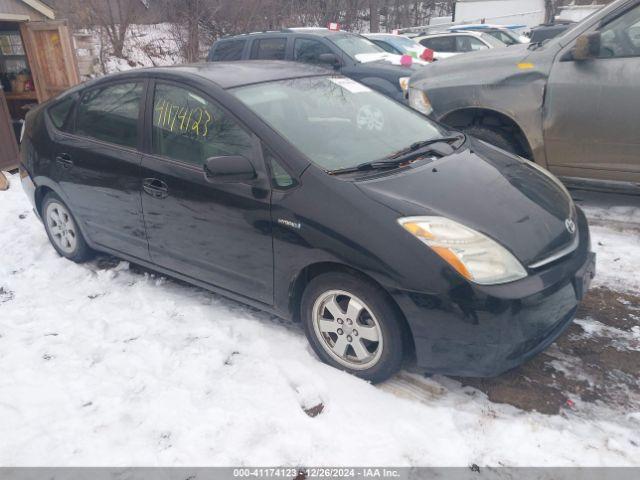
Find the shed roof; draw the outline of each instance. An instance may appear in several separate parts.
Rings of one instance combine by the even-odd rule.
[[[0,0],[0,20],[19,21],[23,21],[50,20],[55,19],[55,10],[46,3],[40,0]]]

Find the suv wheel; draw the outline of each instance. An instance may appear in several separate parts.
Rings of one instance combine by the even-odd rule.
[[[400,369],[403,358],[403,335],[401,319],[381,289],[365,280],[345,273],[327,273],[314,278],[307,287],[303,295],[301,309],[306,336],[317,355],[326,363],[333,366],[375,383],[386,380]]]
[[[91,251],[86,242],[73,216],[68,208],[60,198],[55,194],[50,192],[45,197],[43,201],[42,212],[44,226],[49,239],[54,248],[61,256],[78,263],[85,261],[90,257]]]

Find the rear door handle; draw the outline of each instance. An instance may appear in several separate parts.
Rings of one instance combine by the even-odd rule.
[[[154,178],[147,178],[143,180],[143,187],[144,191],[152,197],[162,199],[168,197],[168,187],[166,183],[158,179]]]
[[[59,153],[55,158],[57,167],[58,166],[64,169],[69,169],[73,167],[73,162],[68,154],[64,153]]]

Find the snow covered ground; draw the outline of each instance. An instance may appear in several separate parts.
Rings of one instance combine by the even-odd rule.
[[[378,465],[497,466],[640,465],[640,410],[596,404],[583,408],[578,399],[557,415],[545,415],[490,401],[481,391],[444,376],[427,378],[407,371],[377,387],[321,364],[311,351],[300,328],[211,293],[104,258],[79,266],[56,255],[19,185],[18,176],[12,176],[10,191],[0,193],[0,466],[137,465]],[[603,221],[593,228],[594,246],[599,255],[598,285],[637,295],[640,285],[640,237],[634,229],[608,227]],[[633,341],[624,333],[591,319],[580,319],[585,335],[610,334],[620,341]],[[624,224],[640,223],[640,214],[634,213]],[[310,417],[309,410],[322,404],[322,413]]]

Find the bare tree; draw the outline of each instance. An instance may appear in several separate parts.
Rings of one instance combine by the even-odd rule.
[[[380,31],[380,17],[379,4],[379,0],[369,0],[370,29],[371,33],[375,33]]]
[[[86,17],[82,20],[89,25],[95,25],[103,28],[112,47],[112,54],[123,59],[123,52],[126,38],[130,26],[138,21],[144,6],[139,0],[86,0],[78,3],[84,6],[82,11]]]

